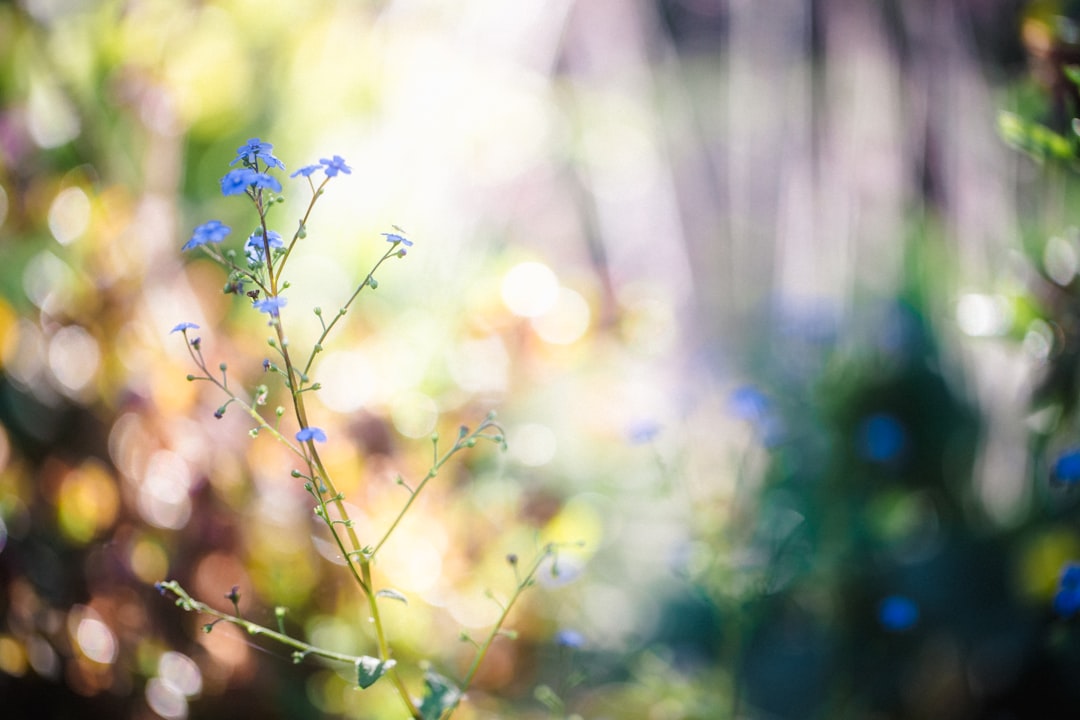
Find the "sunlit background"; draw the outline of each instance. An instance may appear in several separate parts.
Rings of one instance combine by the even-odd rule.
[[[1080,505],[1056,459],[1077,447],[1080,234],[1071,164],[1052,155],[1076,153],[1069,121],[1080,107],[1061,70],[1080,54],[1071,2],[767,0],[101,0],[0,1],[0,716],[15,718],[263,718],[399,718],[402,704],[385,682],[359,692],[350,667],[292,662],[288,651],[182,612],[153,588],[168,577],[224,611],[235,585],[246,617],[272,625],[274,606],[286,606],[289,632],[348,654],[374,651],[364,609],[282,446],[250,435],[242,412],[213,417],[224,397],[184,377],[195,369],[174,324],[196,322],[208,363],[228,362],[231,383],[264,383],[266,319],[223,289],[227,275],[204,256],[179,251],[199,223],[218,218],[235,229],[226,246],[239,248],[256,221],[247,202],[221,196],[218,183],[241,144],[260,136],[287,165],[280,232],[291,233],[311,191],[287,173],[336,153],[352,166],[321,197],[291,267],[286,319],[292,344],[307,348],[321,330],[313,308],[335,313],[387,247],[380,234],[399,224],[416,245],[382,269],[316,363],[311,413],[330,438],[325,456],[352,508],[360,537],[378,538],[408,496],[394,479],[420,480],[429,467],[432,432],[448,437],[497,410],[509,449],[479,446],[437,477],[379,558],[378,581],[410,599],[388,605],[386,621],[404,677],[419,692],[424,664],[460,679],[474,651],[459,635],[483,636],[516,581],[505,556],[533,557],[546,541],[579,542],[519,605],[459,711],[459,718],[1068,718],[1080,702],[1078,629],[1052,610],[1062,567],[1080,557]],[[1017,151],[999,133],[1000,112],[1048,129]]]

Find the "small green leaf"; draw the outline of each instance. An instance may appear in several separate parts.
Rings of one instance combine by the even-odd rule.
[[[376,593],[376,597],[385,597],[391,599],[396,600],[408,605],[408,599],[404,594],[396,590],[387,588],[381,590]]]
[[[1063,67],[1063,69],[1065,75],[1068,80],[1078,87],[1080,87],[1080,66],[1074,65],[1067,65]]]
[[[1000,112],[998,119],[998,130],[1004,141],[1008,144],[1019,149],[1025,149],[1029,140],[1029,134],[1027,126],[1023,119],[1014,113]]]
[[[425,675],[426,691],[419,710],[424,720],[439,720],[446,711],[456,706],[462,698],[462,692],[452,681],[433,671],[428,670]]]
[[[397,662],[393,659],[382,661],[377,658],[369,656],[361,656],[356,662],[358,685],[361,689],[367,689],[372,685],[389,670],[394,667]]]

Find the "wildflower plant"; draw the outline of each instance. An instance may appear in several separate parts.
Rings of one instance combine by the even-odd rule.
[[[448,718],[459,704],[496,637],[513,635],[504,625],[521,594],[535,583],[541,568],[555,567],[556,544],[543,545],[531,562],[519,565],[517,555],[506,556],[515,583],[507,601],[500,603],[498,619],[481,641],[468,638],[476,652],[464,677],[458,683],[427,667],[424,673],[424,693],[417,699],[397,670],[393,642],[382,620],[381,602],[408,602],[405,594],[391,587],[379,587],[371,571],[383,550],[416,500],[445,465],[459,453],[486,441],[505,448],[504,432],[492,412],[473,428],[462,426],[449,447],[441,446],[438,432],[431,436],[432,452],[429,471],[416,482],[397,481],[408,493],[403,505],[380,536],[362,538],[350,515],[344,496],[320,454],[320,446],[333,441],[309,411],[305,398],[322,387],[312,376],[316,359],[364,290],[376,290],[375,272],[386,262],[405,257],[413,243],[399,227],[383,234],[387,249],[331,318],[318,307],[313,311],[322,329],[315,343],[305,352],[290,344],[285,318],[290,282],[286,278],[289,261],[307,239],[307,221],[330,181],[352,172],[346,161],[337,155],[293,172],[290,178],[307,184],[311,197],[290,238],[273,229],[273,211],[284,202],[281,182],[273,173],[286,170],[283,162],[273,155],[273,145],[255,137],[239,148],[220,184],[224,196],[245,196],[257,215],[256,226],[239,250],[224,246],[232,230],[218,219],[197,226],[182,250],[203,252],[229,272],[225,292],[246,299],[253,311],[265,316],[273,335],[267,341],[276,356],[263,361],[262,370],[278,377],[288,399],[288,408],[267,409],[269,389],[264,383],[250,389],[238,388],[225,362],[215,365],[206,358],[196,323],[182,321],[171,330],[182,335],[197,372],[187,376],[187,381],[210,383],[225,397],[214,414],[219,420],[229,408],[236,407],[252,420],[251,437],[267,434],[290,451],[297,461],[289,472],[313,499],[315,515],[325,524],[355,588],[363,596],[366,619],[372,628],[371,648],[367,654],[346,654],[311,644],[286,632],[284,607],[276,607],[273,627],[240,616],[238,587],[224,596],[233,604],[233,612],[223,612],[196,598],[175,580],[160,581],[156,587],[184,610],[212,618],[202,627],[207,634],[220,622],[235,624],[252,636],[266,638],[291,649],[295,664],[311,658],[353,665],[356,686],[363,690],[384,679],[393,685],[410,717],[425,720]]]

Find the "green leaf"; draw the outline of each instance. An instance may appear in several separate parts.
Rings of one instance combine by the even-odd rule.
[[[443,714],[457,705],[462,697],[462,692],[452,681],[429,669],[425,674],[426,691],[419,710],[424,720],[439,720]]]
[[[1029,141],[1029,133],[1027,125],[1023,119],[1015,114],[1007,112],[1001,112],[998,117],[998,131],[1004,141],[1011,146],[1020,149],[1026,149]]]
[[[1065,75],[1068,80],[1078,87],[1080,87],[1080,66],[1074,65],[1067,65],[1063,67],[1063,69]]]
[[[385,597],[391,599],[396,600],[408,605],[408,600],[406,596],[400,592],[393,589],[382,589],[376,593],[376,597]]]
[[[396,665],[396,661],[392,659],[383,661],[371,656],[361,656],[356,662],[358,684],[361,689],[367,689],[372,685],[388,671]]]
[[[1042,125],[1035,125],[1030,128],[1030,140],[1038,149],[1045,150],[1051,155],[1061,159],[1070,159],[1073,154],[1072,147],[1068,140],[1063,136]]]

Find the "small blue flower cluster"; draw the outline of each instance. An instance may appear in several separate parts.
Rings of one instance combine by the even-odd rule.
[[[272,153],[273,145],[258,138],[251,138],[237,150],[230,166],[240,163],[240,167],[229,170],[220,180],[221,193],[226,196],[246,194],[262,207],[262,190],[280,194],[282,188],[280,181],[270,174],[271,170],[285,170],[285,164]],[[255,269],[266,261],[266,250],[285,250],[286,242],[278,232],[266,229],[264,225],[256,229],[248,238],[243,249],[249,264]],[[195,228],[191,238],[182,246],[184,251],[220,243],[230,234],[232,229],[219,220],[211,220]],[[351,174],[351,169],[340,155],[334,155],[331,159],[322,158],[318,164],[305,166],[293,173],[291,177],[303,176],[309,178],[320,169],[328,179],[342,173]],[[279,295],[260,299],[253,298],[253,308],[274,318],[279,317],[280,311],[287,303],[287,299]],[[384,233],[388,242],[403,245],[400,254],[404,255],[406,246],[412,246],[412,242],[399,233]],[[261,209],[260,216],[266,218]]]

